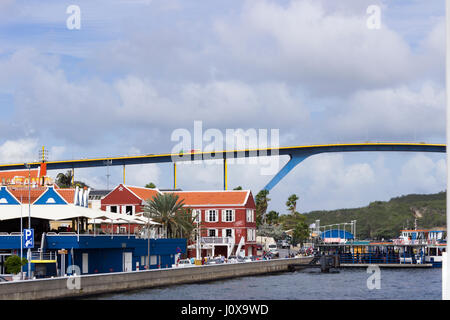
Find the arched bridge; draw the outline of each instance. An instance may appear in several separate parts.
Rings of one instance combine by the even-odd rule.
[[[446,153],[446,144],[414,143],[392,142],[366,142],[364,143],[352,143],[330,144],[268,148],[203,152],[193,150],[192,152],[175,154],[151,154],[135,156],[124,156],[71,160],[51,161],[45,162],[47,170],[85,168],[109,166],[123,166],[124,170],[124,181],[125,179],[125,166],[128,165],[187,161],[224,159],[224,189],[227,189],[227,176],[226,159],[247,157],[278,156],[288,155],[290,159],[286,164],[272,179],[266,186],[265,189],[270,190],[297,165],[307,158],[315,154],[335,152],[359,152],[380,151],[387,152],[391,151],[398,152],[423,152]],[[17,163],[15,164],[6,164],[0,165],[0,170],[24,169],[26,167],[24,163]],[[29,164],[32,169],[41,166],[43,162],[34,162]],[[176,168],[174,171],[174,187],[176,187]]]

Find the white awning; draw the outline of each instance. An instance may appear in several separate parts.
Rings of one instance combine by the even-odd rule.
[[[142,221],[145,224],[150,223],[148,224],[155,225],[161,225],[161,223],[156,222],[151,219],[150,217],[150,219],[142,216],[138,216],[136,217],[135,215],[134,219],[138,221]]]
[[[70,204],[66,205],[31,205],[30,217],[51,220],[69,220],[77,218],[99,219],[116,220],[121,219],[127,223],[129,219],[124,215],[115,213],[107,212],[101,210],[82,207]],[[20,219],[20,217],[27,218],[29,215],[28,205],[0,205],[0,220]]]

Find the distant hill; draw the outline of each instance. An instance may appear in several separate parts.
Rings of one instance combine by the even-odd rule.
[[[308,224],[314,223],[318,218],[321,225],[329,225],[335,223],[349,222],[357,219],[356,226],[357,239],[389,239],[398,237],[401,229],[414,227],[414,220],[417,219],[417,228],[446,227],[446,192],[441,192],[436,194],[412,194],[393,198],[387,202],[379,201],[372,202],[368,206],[360,208],[332,210],[333,211],[313,211],[305,214]],[[350,226],[347,226],[347,231],[350,231]]]

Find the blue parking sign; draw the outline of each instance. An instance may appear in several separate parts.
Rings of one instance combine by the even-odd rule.
[[[26,248],[34,248],[34,229],[24,229],[24,235],[23,242],[24,240],[23,247]]]

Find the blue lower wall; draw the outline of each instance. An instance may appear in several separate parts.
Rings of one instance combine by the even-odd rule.
[[[125,252],[132,252],[132,270],[135,271],[138,265],[141,270],[144,269],[148,252],[148,239],[137,239],[133,236],[123,236],[117,235],[113,236],[67,235],[62,236],[58,235],[46,236],[44,247],[44,252],[55,252],[61,249],[65,249],[69,251],[65,258],[65,264],[66,268],[72,264],[76,265],[82,270],[83,262],[82,257],[84,252],[88,254],[88,274],[115,272],[119,272],[123,271],[123,260]],[[171,267],[177,253],[186,253],[186,239],[150,239],[150,243],[151,269]],[[20,236],[8,236],[6,237],[0,237],[0,249],[8,249],[12,252],[20,248]],[[55,275],[55,265],[45,267],[46,275],[49,276]],[[61,259],[63,255],[58,255],[58,268],[61,268],[62,263]],[[32,266],[33,271],[36,267]]]

